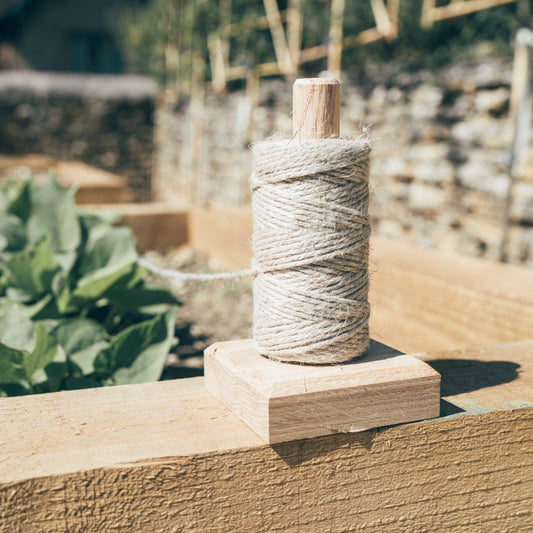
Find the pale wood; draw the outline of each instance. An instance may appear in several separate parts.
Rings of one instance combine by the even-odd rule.
[[[225,62],[222,42],[218,34],[213,33],[208,36],[208,42],[207,40],[210,67],[211,71],[211,80],[213,91],[217,93],[223,93],[226,88],[226,66]]]
[[[183,43],[183,50],[180,55],[183,67],[183,71],[178,81],[178,95],[183,94],[192,95],[193,81],[193,30],[195,18],[195,12],[196,2],[191,3],[181,2],[182,11],[183,15],[180,18],[179,38],[181,43]]]
[[[54,170],[59,182],[66,187],[76,186],[75,202],[80,205],[96,203],[116,203],[128,200],[127,183],[126,178],[79,161],[59,161],[47,156],[36,154],[22,156],[0,156],[0,172],[9,172],[21,167],[27,167],[31,172],[43,173],[50,169]]]
[[[421,21],[421,26],[427,29],[431,28],[434,22],[434,12],[436,0],[423,0],[422,8]]]
[[[509,250],[509,237],[511,229],[511,213],[517,183],[524,178],[524,173],[529,150],[528,150],[531,126],[531,114],[532,98],[530,86],[531,82],[529,48],[529,43],[521,42],[520,32],[525,31],[527,36],[528,29],[519,31],[515,38],[516,42],[513,66],[513,73],[511,89],[509,116],[513,126],[513,136],[511,150],[509,172],[509,178],[500,219],[501,231],[498,259],[503,262],[507,262]]]
[[[229,66],[231,26],[231,18],[232,4],[231,0],[219,0],[219,21],[218,32],[209,33],[207,42],[211,71],[212,86],[215,93],[222,93],[226,90],[227,82],[227,74]]]
[[[331,4],[330,13],[329,42],[327,60],[327,69],[334,77],[339,78],[341,74],[341,70],[343,43],[343,27],[345,4],[345,0],[332,0]]]
[[[292,62],[295,67],[295,74],[296,74],[300,59],[301,44],[303,25],[303,20],[301,6],[302,0],[289,0],[287,12],[287,42]]]
[[[233,81],[246,78],[247,74],[249,70],[246,66],[242,65],[237,65],[239,66],[228,67],[226,74],[226,81]]]
[[[378,41],[384,38],[383,34],[375,28],[371,28],[362,32],[357,35],[345,37],[342,42],[343,49],[348,49]],[[328,54],[328,46],[324,44],[310,47],[300,51],[298,64],[303,64],[326,58]],[[277,62],[256,65],[255,70],[259,76],[267,76],[285,74]],[[240,65],[227,68],[226,81],[233,81],[246,78],[248,74],[249,69],[244,66]],[[389,40],[395,37],[392,35],[387,37]]]
[[[229,28],[231,24],[232,12],[232,0],[219,0],[219,35],[221,46],[220,46],[222,58],[222,64],[224,72],[224,86],[226,83],[226,73],[229,67],[230,49],[230,35]]]
[[[360,45],[370,44],[371,43],[383,39],[383,34],[376,29],[378,28],[372,28],[365,30],[354,36],[348,36],[343,39],[343,49],[353,48]],[[327,46],[322,44],[302,50],[300,56],[300,62],[301,64],[318,60],[327,57]]]
[[[126,201],[128,198],[126,178],[78,161],[58,161],[54,166],[58,181],[67,187],[77,186],[75,197],[76,204],[103,203],[114,203]]]
[[[252,340],[216,343],[205,351],[205,387],[264,440],[270,444],[337,433],[361,431],[377,427],[437,417],[440,407],[440,375],[428,365],[417,359],[399,352],[379,343],[373,343],[368,353],[360,360],[345,364],[324,366],[287,364],[261,357]]]
[[[226,20],[219,27],[219,39],[222,45],[222,60],[224,64],[225,82],[247,78],[249,69],[243,66],[229,66],[229,39],[245,32],[266,28],[270,29],[277,62],[256,65],[255,71],[258,76],[269,76],[273,75],[296,76],[299,65],[328,57],[328,70],[338,77],[341,72],[341,58],[343,49],[371,43],[384,38],[390,41],[397,37],[399,0],[389,0],[385,6],[384,0],[371,0],[371,7],[374,13],[378,27],[367,29],[354,36],[343,37],[342,24],[345,0],[334,0],[332,4],[328,45],[324,44],[301,50],[302,17],[301,12],[301,0],[290,0],[287,10],[279,10],[276,0],[263,0],[267,15],[230,24]],[[215,91],[222,91],[223,82],[220,67],[221,58],[217,39],[212,34],[208,40],[208,50],[213,66],[213,86]],[[287,22],[287,32],[283,26],[283,22]],[[220,7],[222,13],[222,3]]]
[[[249,207],[239,207],[218,205],[205,207],[199,206],[191,206],[188,211],[188,243],[194,249],[208,254],[219,262],[221,266],[229,270],[238,270],[250,267],[252,257],[250,240],[252,233],[253,222]]]
[[[247,18],[231,24],[226,27],[229,36],[233,37],[241,35],[246,32],[269,28],[268,18],[266,15],[260,16],[254,19]],[[278,9],[281,21],[284,22],[288,20],[288,10],[280,10]]]
[[[340,122],[340,85],[337,80],[329,78],[310,78],[296,80],[293,86],[293,136],[299,139],[325,139],[339,136]]]
[[[389,17],[390,22],[392,27],[391,28],[391,32],[387,38],[391,41],[398,37],[399,15],[399,6],[400,0],[387,0],[387,10]]]
[[[267,20],[271,35],[276,58],[280,69],[283,74],[290,76],[295,74],[297,67],[298,66],[293,64],[289,50],[285,33],[282,23],[282,21],[277,2],[277,0],[263,0]]]
[[[516,2],[516,0],[474,0],[452,1],[447,5],[439,7],[435,7],[435,0],[426,0],[423,6],[422,19],[422,25],[427,28],[437,21],[466,15],[478,11]]]
[[[380,10],[382,5],[377,6],[382,26],[380,30],[376,27],[365,30],[354,36],[349,36],[342,38],[342,31],[340,32],[341,40],[338,44],[339,27],[338,16],[335,23],[332,18],[335,46],[330,46],[323,44],[300,50],[302,38],[298,36],[298,30],[297,13],[296,7],[301,0],[292,0],[291,4],[287,10],[279,11],[279,19],[271,18],[277,33],[280,44],[276,62],[256,65],[255,71],[258,76],[285,75],[291,76],[296,74],[299,65],[327,58],[331,53],[331,59],[328,70],[340,73],[340,58],[339,51],[365,45],[382,39],[393,40],[398,34],[398,8],[399,0],[389,0],[384,13]],[[228,31],[232,36],[255,29],[261,29],[270,27],[267,16],[234,24],[228,27]],[[226,80],[231,81],[247,78],[248,70],[245,66],[227,67]],[[287,51],[292,64],[289,71],[287,59],[280,63],[278,58],[287,56]],[[388,17],[388,24],[384,33],[383,24],[382,14]],[[281,22],[287,20],[287,39]],[[338,7],[345,0],[336,0]],[[275,7],[272,0],[266,0],[271,4],[271,7]],[[273,8],[272,13],[273,17],[278,17]],[[378,0],[382,4],[384,0]]]
[[[376,28],[384,37],[388,37],[393,34],[393,28],[386,5],[385,6],[384,0],[370,0],[371,7],[376,23]]]
[[[327,46],[324,44],[314,46],[310,47],[301,50],[300,57],[300,64],[303,64],[327,57]]]
[[[239,66],[231,67],[228,69],[226,77],[227,81],[233,81],[241,79],[245,79],[252,75],[259,77],[263,77],[283,74],[278,63],[276,62],[265,63],[256,65],[251,75],[250,69],[244,66]]]
[[[119,224],[130,227],[133,231],[138,250],[142,252],[149,250],[157,250],[184,245],[188,242],[188,215],[187,210],[167,203],[148,202],[146,203],[131,203],[90,205],[86,206],[92,210],[113,212],[122,216]]]
[[[57,162],[57,160],[51,157],[41,154],[28,154],[26,155],[13,155],[15,156],[0,155],[0,170],[3,171],[15,169],[17,167],[27,167],[31,170],[36,171],[45,171],[54,166]]]
[[[510,103],[509,108],[509,117],[511,121],[515,121],[520,101],[521,101],[526,90],[529,79],[529,47],[523,43],[517,43],[515,47],[513,62]]]
[[[529,531],[532,520],[533,462],[533,341],[472,350],[426,355],[422,358],[442,372],[444,399],[441,418],[357,433],[335,435],[271,446],[266,445],[204,389],[201,378],[42,395],[0,399],[0,522],[2,531],[30,533],[76,531],[195,531],[216,532],[241,531],[335,532],[357,530],[386,532],[417,531]],[[515,370],[501,371],[506,364]]]
[[[496,263],[480,259],[432,250],[424,250],[392,239],[376,238],[371,241],[371,257],[370,264],[371,280],[370,301],[372,306],[371,319],[371,333],[375,339],[392,345],[403,351],[411,353],[478,346],[488,343],[520,341],[531,338],[533,334],[533,272],[526,268]]]
[[[193,61],[192,68],[192,88],[190,104],[190,121],[189,128],[187,173],[189,174],[188,185],[189,183],[189,200],[197,198],[197,191],[200,187],[199,183],[203,179],[204,161],[203,153],[204,147],[205,109],[205,58],[203,52],[196,51],[192,57]]]
[[[255,69],[255,73],[258,77],[263,76],[269,76],[282,74],[282,70],[277,62],[271,62],[269,63],[265,63],[257,65]]]
[[[408,242],[374,235],[371,240],[371,284],[374,275],[393,277],[397,276],[388,270],[409,271],[419,277],[442,281],[453,292],[455,288],[470,289],[474,295],[485,296],[498,300],[508,300],[524,306],[524,309],[533,304],[533,270],[515,265],[504,264],[455,253],[418,247]],[[250,242],[253,224],[251,209],[247,206],[212,205],[208,207],[194,206],[189,209],[191,232],[191,247],[206,251],[212,250],[212,257],[218,260],[224,260],[228,268],[240,269],[248,267],[252,256]]]
[[[355,47],[372,43],[377,41],[383,39],[383,35],[379,32],[377,28],[370,28],[361,32],[355,36],[349,36],[344,39],[343,48],[347,49]]]

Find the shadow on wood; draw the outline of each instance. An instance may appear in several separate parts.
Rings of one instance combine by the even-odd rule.
[[[481,361],[469,359],[442,359],[438,360],[430,360],[426,361],[429,365],[441,375],[441,394],[445,396],[462,394],[478,390],[484,388],[508,383],[518,378],[518,372],[520,365],[516,363],[508,361]]]

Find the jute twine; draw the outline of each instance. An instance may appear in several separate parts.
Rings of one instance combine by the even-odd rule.
[[[370,228],[368,214],[368,177],[370,146],[365,136],[355,139],[337,139],[310,141],[274,139],[256,143],[253,150],[254,168],[251,181],[254,222],[253,245],[254,264],[251,269],[230,273],[208,274],[194,274],[160,268],[140,257],[138,263],[157,275],[183,281],[208,281],[254,275],[254,339],[260,353],[268,358],[295,363],[330,364],[346,362],[363,354],[369,345],[368,260]]]
[[[311,141],[272,139],[255,144],[253,150],[254,169],[251,180],[254,227],[252,244],[254,260],[254,339],[260,354],[279,361],[318,364],[343,363],[363,354],[369,345],[368,260],[370,227],[368,213],[368,178],[370,145],[365,137],[354,139],[334,139]]]

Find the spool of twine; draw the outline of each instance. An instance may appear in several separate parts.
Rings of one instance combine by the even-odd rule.
[[[251,181],[254,226],[252,243],[256,275],[253,288],[254,300],[254,339],[260,354],[279,361],[314,364],[330,364],[346,362],[363,354],[369,345],[368,260],[370,228],[368,213],[368,180],[370,145],[366,138],[339,138],[339,83],[330,79],[297,80],[294,87],[293,106],[294,135],[289,139],[272,139],[257,143],[253,149],[253,170]]]

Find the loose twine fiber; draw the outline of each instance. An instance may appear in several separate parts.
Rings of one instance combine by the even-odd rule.
[[[253,170],[251,181],[254,226],[252,242],[254,261],[252,269],[233,273],[211,274],[191,274],[158,268],[141,258],[139,263],[156,274],[181,280],[197,280],[204,281],[254,275],[253,291],[254,309],[254,340],[260,353],[268,358],[292,363],[330,364],[346,362],[363,354],[369,346],[368,260],[370,228],[368,212],[369,191],[368,180],[370,145],[366,136],[353,139],[344,138],[321,140],[272,139],[256,143],[253,149]]]

